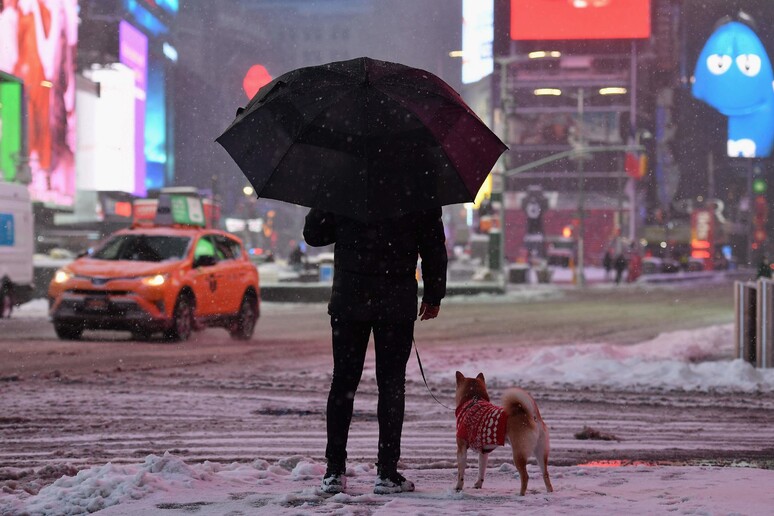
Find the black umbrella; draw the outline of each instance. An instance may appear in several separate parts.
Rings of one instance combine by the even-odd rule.
[[[255,188],[258,197],[275,199],[334,212],[367,222],[443,205],[472,201],[497,159],[507,147],[486,126],[465,103],[454,89],[432,73],[404,65],[364,58],[293,70],[279,77],[261,89],[217,140],[229,153]]]

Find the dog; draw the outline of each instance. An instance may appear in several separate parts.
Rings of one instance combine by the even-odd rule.
[[[478,478],[473,487],[477,489],[482,487],[488,460],[488,454],[507,440],[512,448],[514,465],[518,470],[521,482],[520,495],[525,496],[529,479],[526,467],[529,456],[535,456],[542,473],[547,492],[553,492],[548,470],[549,440],[548,429],[541,417],[537,404],[530,394],[522,389],[516,388],[509,389],[503,394],[502,407],[498,407],[490,403],[483,373],[474,378],[466,378],[461,372],[456,371],[456,402],[458,475],[455,490],[460,491],[463,487],[468,448],[472,448],[479,453],[479,467]]]

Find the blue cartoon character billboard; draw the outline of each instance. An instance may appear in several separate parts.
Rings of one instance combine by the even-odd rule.
[[[706,42],[701,52],[696,66],[692,88],[693,96],[707,103],[728,118],[728,134],[727,149],[729,157],[757,158],[770,156],[774,143],[774,74],[771,63],[764,46],[756,34],[748,25],[735,21],[730,21],[719,26]]]

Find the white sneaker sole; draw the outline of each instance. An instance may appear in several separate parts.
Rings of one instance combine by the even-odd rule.
[[[374,494],[394,494],[406,492],[413,492],[415,488],[405,489],[400,486],[374,486]]]

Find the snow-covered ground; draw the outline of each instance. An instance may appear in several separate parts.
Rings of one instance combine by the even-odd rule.
[[[273,452],[242,453],[241,462],[189,461],[175,451],[126,462],[105,463],[70,472],[42,488],[26,482],[24,468],[6,470],[0,494],[0,514],[66,515],[95,512],[107,515],[170,514],[232,515],[245,514],[576,514],[771,514],[774,506],[774,470],[760,469],[738,461],[733,467],[595,461],[578,465],[549,465],[555,492],[546,494],[538,468],[530,464],[530,484],[526,497],[517,496],[518,474],[501,449],[494,453],[502,462],[491,466],[482,490],[471,489],[476,473],[476,457],[470,454],[464,492],[454,492],[453,424],[450,416],[418,394],[425,386],[413,383],[406,410],[426,421],[407,421],[404,474],[418,484],[416,492],[390,496],[372,495],[374,465],[359,459],[348,465],[349,488],[345,494],[322,496],[317,489],[325,464],[307,455],[281,451],[299,449],[305,439],[321,454],[323,427],[316,415],[314,431],[305,427],[311,419],[300,417],[286,439],[275,441]],[[654,393],[650,399],[657,400],[659,392],[688,391],[703,393],[702,403],[713,405],[713,396],[743,400],[769,398],[774,391],[774,370],[759,370],[734,357],[731,324],[720,324],[697,330],[665,333],[652,340],[629,346],[600,343],[573,343],[516,350],[496,343],[481,347],[429,348],[423,352],[431,385],[441,387],[439,395],[447,402],[455,369],[471,375],[483,370],[492,389],[515,384],[537,390],[600,390],[604,392]],[[324,389],[326,378],[316,366],[317,374],[304,372],[292,378],[285,370],[282,382],[297,382],[311,389]],[[572,439],[559,420],[559,413],[543,410],[559,451]],[[354,424],[351,456],[360,457],[361,449],[373,448],[373,433],[363,436],[361,423]],[[704,431],[677,421],[677,436],[650,446],[666,449],[681,444],[680,427],[688,434]],[[289,401],[302,415],[325,396],[318,392]],[[45,301],[34,301],[19,309],[17,316],[35,318],[45,313]],[[162,396],[171,389],[168,383],[156,399],[161,417],[179,402]],[[661,431],[666,418],[640,422],[632,432]],[[505,297],[554,295],[553,289],[514,291]],[[241,410],[224,389],[216,393],[218,405],[235,403],[224,411]],[[131,389],[120,384],[106,383],[107,393],[117,399]],[[774,421],[756,419],[750,432],[770,432]],[[292,311],[293,306],[266,304],[265,313]],[[265,412],[270,413],[274,403],[289,403],[279,390]],[[432,459],[417,462],[406,456],[418,450]],[[372,363],[365,368],[364,383],[374,380]],[[77,393],[77,385],[60,384],[61,392]],[[162,377],[144,376],[143,380],[151,386]],[[178,437],[188,447],[194,441],[181,433]],[[253,433],[271,433],[277,430],[256,428]],[[251,436],[244,438],[243,449],[249,449]],[[725,442],[733,442],[734,435],[719,436]],[[214,390],[235,387],[220,382]],[[413,362],[408,377],[417,377]],[[371,407],[372,393],[363,402]],[[199,382],[219,376],[214,372]],[[740,419],[740,429],[749,424]]]
[[[774,471],[740,467],[661,467],[644,464],[627,466],[608,464],[550,468],[555,492],[546,493],[536,467],[529,466],[531,481],[526,497],[517,496],[518,475],[512,465],[506,464],[489,471],[482,489],[453,490],[454,471],[450,469],[426,469],[405,471],[417,484],[416,492],[385,496],[372,494],[373,466],[361,463],[348,469],[348,492],[333,496],[322,495],[316,486],[325,469],[324,465],[303,457],[292,456],[273,464],[259,459],[249,464],[185,463],[169,453],[163,456],[149,455],[140,464],[119,466],[110,464],[83,470],[73,477],[63,477],[26,500],[5,505],[2,514],[82,514],[94,512],[105,515],[174,514],[225,515],[272,514],[411,514],[434,515],[465,514],[509,515],[518,514],[563,514],[586,515],[613,514],[726,514],[757,515],[770,514],[774,503]],[[468,469],[468,479],[476,473]]]

